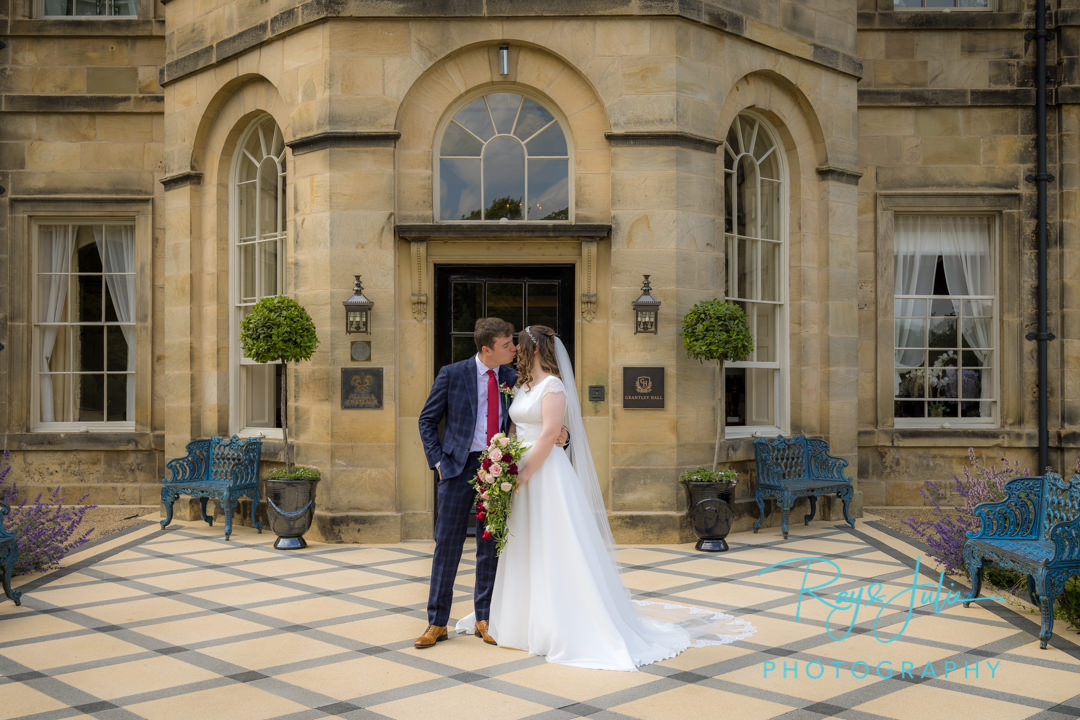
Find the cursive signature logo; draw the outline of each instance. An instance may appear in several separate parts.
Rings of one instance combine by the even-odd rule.
[[[938,614],[947,607],[964,602],[979,602],[991,600],[1003,601],[1000,596],[973,598],[961,597],[959,592],[943,591],[944,569],[940,573],[936,583],[920,582],[919,574],[921,557],[917,557],[912,580],[910,585],[888,597],[881,582],[875,582],[853,589],[840,590],[834,600],[827,599],[817,593],[841,579],[841,571],[838,564],[826,558],[811,556],[782,561],[771,565],[761,570],[759,576],[778,567],[798,565],[805,562],[802,584],[799,589],[795,617],[799,622],[804,596],[810,598],[830,608],[825,622],[827,635],[835,641],[841,641],[847,637],[858,620],[861,609],[877,603],[881,604],[874,617],[873,628],[874,637],[880,642],[889,643],[899,638],[907,628],[916,604],[923,605],[932,604],[934,614]],[[897,610],[894,603],[906,608],[903,625],[893,637],[884,639],[879,634],[879,623],[887,609]],[[832,568],[834,574],[827,581],[814,585],[809,585],[812,565],[824,564]],[[841,626],[845,623],[844,612],[851,614],[846,621],[847,628],[839,638],[833,632],[834,625]]]

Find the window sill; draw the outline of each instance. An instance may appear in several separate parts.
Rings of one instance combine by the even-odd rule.
[[[115,451],[148,450],[158,451],[164,449],[164,433],[158,432],[139,431],[132,429],[127,431],[110,428],[91,432],[85,431],[38,430],[26,433],[13,433],[7,435],[7,448],[12,451],[21,450],[106,450]]]
[[[71,37],[74,31],[80,36],[92,37],[97,36],[165,36],[164,20],[152,20],[126,16],[107,18],[95,16],[82,17],[54,17],[12,20],[6,36],[62,36]]]

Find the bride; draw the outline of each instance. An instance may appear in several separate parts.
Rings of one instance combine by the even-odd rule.
[[[677,655],[688,647],[729,643],[753,635],[753,625],[724,614],[680,606],[633,602],[621,581],[614,556],[613,541],[581,417],[571,366],[564,346],[549,326],[531,326],[518,333],[518,387],[509,412],[519,437],[531,448],[524,456],[508,526],[509,536],[499,561],[490,614],[490,633],[499,645],[546,656],[548,661],[578,667],[629,671]],[[554,444],[565,421],[572,439],[569,453]],[[468,618],[458,625],[459,632],[467,629]]]

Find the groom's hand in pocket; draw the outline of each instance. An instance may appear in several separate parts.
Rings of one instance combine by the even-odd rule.
[[[567,428],[563,426],[559,435],[555,441],[555,447],[560,447],[565,449],[569,443],[569,432]]]

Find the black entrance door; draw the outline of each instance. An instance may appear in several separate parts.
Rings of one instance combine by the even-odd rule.
[[[565,345],[570,356],[574,357],[573,291],[574,287],[574,266],[558,265],[497,265],[463,266],[442,265],[435,268],[435,370],[476,353],[472,335],[475,322],[480,317],[499,317],[513,324],[516,332],[529,325],[547,325],[556,330]]]
[[[475,321],[481,317],[499,317],[513,324],[516,332],[529,325],[548,325],[558,333],[570,356],[574,358],[574,267],[564,265],[440,265],[435,267],[434,342],[436,372],[445,365],[467,358],[477,353],[472,334]],[[469,535],[475,534],[475,521],[469,523]],[[437,474],[435,477],[437,499]]]

